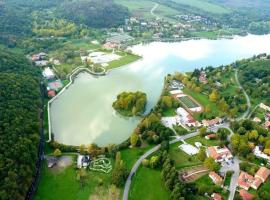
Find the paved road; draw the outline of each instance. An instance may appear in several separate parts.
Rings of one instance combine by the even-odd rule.
[[[159,18],[155,13],[154,15],[154,11],[158,8],[159,4],[155,3],[155,4],[151,10],[150,12],[152,16],[153,16],[158,19]]]
[[[142,161],[143,160],[152,154],[160,149],[160,144],[156,146],[149,150],[139,158],[133,166],[126,181],[124,191],[122,200],[128,200],[129,191],[132,179],[132,178],[135,174]],[[199,132],[197,131],[183,136],[173,136],[176,138],[172,140],[171,139],[170,144],[173,144],[179,142],[179,141],[188,139],[196,136],[199,135]],[[216,131],[220,128],[229,128],[229,123],[225,123],[208,129],[210,131]]]
[[[247,103],[248,108],[247,109],[243,115],[240,117],[236,119],[239,120],[247,118],[248,114],[249,116],[251,106],[250,99],[248,95],[240,83],[238,77],[238,70],[235,70],[235,78],[236,82],[239,87],[243,92],[245,96]]]

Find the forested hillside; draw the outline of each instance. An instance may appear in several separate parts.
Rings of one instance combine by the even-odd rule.
[[[252,99],[259,100],[258,103],[262,101],[268,104],[269,106],[270,102],[270,60],[268,59],[262,59],[259,57],[254,57],[253,59],[249,59],[238,62],[237,65],[239,67],[240,71],[240,80],[247,92],[251,97]]]
[[[65,3],[61,6],[60,10],[63,17],[79,24],[84,24],[91,27],[100,28],[112,27],[123,24],[125,19],[127,18],[129,14],[128,9],[120,5],[115,4],[113,0],[76,0],[78,1],[73,1]]]
[[[30,185],[36,169],[37,152],[39,140],[39,129],[40,125],[39,116],[39,109],[41,105],[38,71],[22,56],[11,52],[1,48],[0,55],[0,136],[0,200],[23,200]]]

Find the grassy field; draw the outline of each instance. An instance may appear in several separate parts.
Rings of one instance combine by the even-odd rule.
[[[176,169],[180,169],[186,167],[194,166],[202,164],[196,157],[192,156],[190,156],[178,148],[178,146],[182,143],[180,142],[178,143],[176,143],[170,146],[169,154],[172,160],[174,160]]]
[[[121,157],[123,160],[127,168],[130,170],[135,162],[137,161],[135,160],[138,160],[141,155],[142,155],[148,150],[154,146],[148,146],[144,148],[136,148],[126,149],[121,151]]]
[[[229,8],[223,7],[219,5],[213,3],[207,2],[203,0],[172,0],[175,2],[181,4],[186,5],[197,8],[198,9],[215,14],[226,14],[231,12],[231,10]]]
[[[137,172],[133,179],[130,192],[129,195],[129,200],[144,200],[142,199],[149,200],[169,200],[169,191],[167,191],[162,180],[161,173],[161,171],[153,169],[148,168],[140,167]]]
[[[136,55],[125,53],[116,53],[122,56],[119,60],[115,60],[108,63],[110,65],[106,68],[108,69],[111,69],[126,65],[135,61],[136,61],[142,57]]]
[[[153,1],[147,0],[136,0],[138,1],[130,0],[115,0],[115,2],[122,5],[127,7],[131,12],[134,16],[139,16],[148,19],[156,18],[150,12],[152,8],[153,8],[155,4]],[[171,18],[173,17],[180,14],[178,11],[163,5],[159,5],[154,12],[154,14],[160,17],[171,21],[171,20],[175,21]]]
[[[194,136],[196,137],[193,137],[184,141],[188,142],[187,143],[194,145],[196,141],[197,142],[200,142],[202,145],[207,146],[215,146],[219,144],[219,140],[208,140],[199,136]]]
[[[69,200],[88,200],[90,195],[94,193],[95,190],[98,185],[99,179],[102,179],[104,184],[102,187],[107,188],[109,185],[111,177],[110,174],[106,174],[95,172],[88,171],[88,177],[87,181],[86,186],[82,188],[79,183],[76,179],[76,171],[73,166],[67,168],[60,172],[55,172],[48,168],[45,162],[42,169],[41,176],[39,186],[36,195],[34,199],[37,200],[64,200],[62,199]]]

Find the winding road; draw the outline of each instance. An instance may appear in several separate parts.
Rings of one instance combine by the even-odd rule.
[[[245,90],[240,83],[238,77],[238,70],[235,70],[235,78],[236,82],[239,87],[243,92],[245,96],[247,103],[248,108],[247,109],[243,115],[241,117],[237,118],[237,120],[241,120],[247,118],[250,112],[251,106],[250,99],[248,95]]]
[[[155,3],[155,4],[151,10],[150,12],[152,16],[153,16],[158,19],[160,18],[155,14],[154,15],[154,11],[158,8],[159,4],[157,3]]]
[[[128,197],[132,179],[140,165],[142,161],[155,152],[159,150],[161,145],[160,144],[156,146],[149,150],[139,158],[133,166],[126,181],[124,191],[122,200],[128,200]],[[173,136],[176,138],[172,140],[168,143],[173,144],[179,142],[179,141],[188,139],[196,136],[199,135],[199,132],[198,131],[182,136]],[[212,131],[216,131],[220,128],[227,128],[229,127],[229,123],[226,123],[219,125],[208,129]]]
[[[132,179],[140,165],[142,161],[155,152],[159,150],[161,145],[160,144],[156,146],[149,150],[139,158],[133,166],[126,181],[122,200],[128,200],[128,197]],[[239,165],[240,161],[236,155],[234,158],[234,164],[230,166],[226,166],[222,169],[224,173],[225,172],[229,170],[233,170],[234,174],[232,175],[230,184],[229,189],[230,193],[229,198],[229,200],[233,200],[235,195],[237,184],[237,180],[240,172]],[[238,72],[239,71],[235,70],[235,79],[237,84],[244,94],[247,102],[247,109],[244,114],[236,119],[238,121],[247,118],[250,112],[251,107],[250,98],[240,83],[238,79]],[[182,136],[173,136],[176,138],[172,140],[171,139],[170,144],[173,144],[179,142],[179,141],[188,139],[196,136],[200,134],[199,133],[198,131]],[[230,125],[227,121],[226,123],[224,123],[214,127],[208,128],[208,131],[216,131],[220,128],[225,128],[229,130],[230,132],[228,139],[230,142],[231,136],[235,133],[230,129]],[[151,13],[151,15],[156,8],[157,8],[158,4],[152,8]]]

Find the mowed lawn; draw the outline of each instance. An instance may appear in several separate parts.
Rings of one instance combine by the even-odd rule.
[[[34,200],[88,200],[90,195],[94,193],[95,189],[98,185],[99,179],[102,179],[104,183],[104,187],[108,187],[111,178],[110,174],[106,174],[97,172],[88,171],[88,177],[86,185],[82,188],[79,183],[76,179],[76,171],[73,166],[67,168],[60,172],[55,172],[48,168],[45,162],[43,165],[40,181],[36,195]]]
[[[219,144],[219,140],[208,140],[199,136],[195,136],[195,137],[190,138],[186,140],[185,141],[190,144],[194,145],[196,141],[197,142],[200,142],[202,145],[207,146],[215,146]]]
[[[175,2],[181,4],[186,5],[197,8],[197,9],[201,9],[201,10],[215,14],[226,14],[232,12],[229,8],[224,7],[213,3],[207,2],[204,0],[172,0]]]
[[[136,174],[137,175],[134,175],[129,196],[129,200],[169,200],[170,198],[170,194],[168,190],[166,189],[163,181],[161,175],[161,171],[149,168],[146,168],[141,166],[138,170]]]
[[[154,146],[151,145],[149,146],[148,146],[144,148],[135,148],[125,149],[121,151],[121,157],[125,164],[125,166],[129,169],[127,170],[131,170],[132,167],[139,158],[148,150]]]
[[[194,166],[202,164],[203,163],[194,156],[190,156],[184,152],[178,147],[178,146],[183,143],[181,141],[170,146],[169,155],[172,160],[174,160],[176,169],[181,169],[181,168]]]

